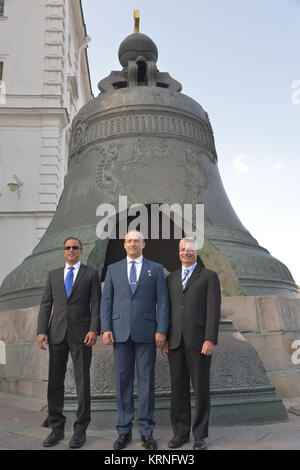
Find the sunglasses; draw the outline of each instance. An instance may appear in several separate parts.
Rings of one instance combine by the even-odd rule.
[[[69,252],[70,249],[77,250],[82,249],[78,246],[67,246],[63,248],[65,249],[63,250],[68,250]]]

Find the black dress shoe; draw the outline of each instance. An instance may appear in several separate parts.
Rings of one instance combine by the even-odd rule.
[[[173,436],[171,440],[169,441],[168,446],[170,448],[174,449],[182,447],[185,443],[189,441],[189,436],[175,436],[177,435]]]
[[[116,450],[121,450],[127,447],[127,446],[130,442],[132,439],[132,432],[128,432],[130,433],[124,433],[119,435],[118,439],[114,442],[113,449]]]
[[[156,442],[153,436],[141,436],[142,446],[145,447],[146,450],[156,450],[158,447]]]
[[[52,447],[58,444],[59,441],[64,439],[64,432],[62,431],[55,431],[53,430],[44,441],[43,444],[44,447]]]
[[[83,446],[86,441],[86,433],[84,432],[75,432],[71,439],[69,443],[69,447],[72,448],[79,448]]]
[[[195,439],[194,447],[193,445],[194,450],[205,450],[207,449],[207,445],[205,441],[202,439]]]

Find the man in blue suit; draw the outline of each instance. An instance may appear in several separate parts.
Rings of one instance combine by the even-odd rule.
[[[142,252],[145,244],[142,234],[136,231],[129,231],[126,236],[124,245],[127,255],[125,259],[108,266],[101,303],[101,327],[103,343],[107,345],[113,344],[116,376],[116,389],[119,417],[117,425],[118,438],[114,443],[114,450],[124,449],[132,439],[132,431],[134,412],[134,400],[133,395],[135,362],[136,364],[138,388],[138,419],[142,445],[148,450],[157,450],[157,444],[152,435],[155,424],[153,417],[154,411],[154,392],[156,347],[162,348],[165,342],[169,326],[169,303],[167,286],[162,265],[156,263],[143,258]]]

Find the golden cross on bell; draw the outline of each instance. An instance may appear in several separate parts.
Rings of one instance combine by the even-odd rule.
[[[139,33],[140,31],[139,32],[140,20],[140,14],[139,10],[134,10],[134,33]]]

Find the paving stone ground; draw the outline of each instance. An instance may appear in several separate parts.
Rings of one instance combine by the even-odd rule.
[[[209,436],[207,440],[209,450],[300,450],[300,397],[284,401],[289,419],[285,422],[267,424],[223,427],[211,426]],[[53,448],[43,448],[42,443],[51,430],[40,426],[45,418],[45,403],[40,400],[0,393],[0,450],[66,450],[71,451],[68,445],[72,432],[67,432],[63,441]],[[116,429],[105,429],[88,429],[86,445],[75,452],[87,450],[99,450],[106,451],[106,455],[112,455],[113,442],[116,438]],[[158,443],[159,451],[169,450],[167,444],[172,435],[171,429],[157,427],[155,431],[155,437]],[[132,452],[144,450],[141,446],[138,430],[134,428],[132,441],[121,456],[129,456]],[[193,440],[182,447],[181,451],[193,451]],[[176,455],[181,452],[175,450]],[[287,410],[293,409],[293,413]]]

